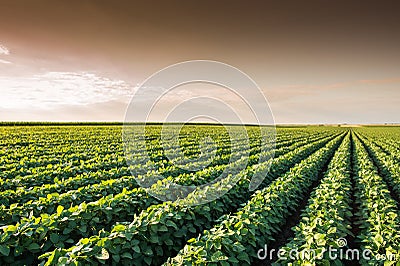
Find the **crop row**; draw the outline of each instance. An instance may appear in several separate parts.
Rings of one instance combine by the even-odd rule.
[[[58,242],[52,244],[66,245],[71,239],[67,237],[73,236],[73,233],[83,236],[93,233],[93,230],[98,230],[103,225],[113,223],[119,219],[132,219],[134,213],[157,202],[157,200],[147,195],[145,189],[139,188],[128,191],[124,191],[116,196],[110,195],[96,202],[87,204],[85,203],[65,210],[58,206],[57,213],[50,216],[42,214],[40,218],[33,217],[26,220],[22,220],[18,227],[25,229],[27,224],[34,224],[33,228],[37,231],[46,230],[50,236],[52,230],[57,232],[63,228],[64,235],[58,238]],[[78,231],[76,220],[79,220],[84,229]],[[98,226],[86,226],[88,221]],[[93,217],[103,217],[103,219],[90,219]],[[31,245],[31,242],[28,242],[27,246]],[[46,249],[46,245],[41,247]],[[14,228],[12,225],[8,228]],[[282,149],[286,150],[286,146]],[[21,237],[18,238],[22,242]],[[42,229],[36,230],[40,227]],[[51,243],[49,240],[47,243]],[[68,218],[67,220],[63,218]]]
[[[280,254],[281,258],[278,262],[285,264],[291,263],[294,265],[330,264],[330,260],[328,253],[329,248],[340,248],[337,241],[340,239],[345,239],[352,234],[350,221],[352,214],[351,201],[352,183],[351,176],[350,135],[348,135],[338,149],[329,165],[326,173],[320,184],[312,193],[307,206],[301,215],[302,219],[299,224],[292,229],[294,232],[294,238],[285,245],[282,249],[284,253]],[[269,253],[265,254],[260,254],[269,260]],[[298,254],[291,254],[291,252],[296,251]],[[315,251],[312,253],[306,253],[309,251]]]
[[[107,180],[111,178],[119,178],[125,176],[131,175],[131,172],[139,171],[144,168],[151,167],[148,165],[136,165],[129,167],[116,167],[109,170],[98,170],[94,172],[86,172],[66,179],[54,178],[52,184],[45,184],[27,189],[22,187],[19,187],[15,190],[10,189],[5,191],[0,192],[0,201],[3,205],[8,206],[15,202],[25,203],[30,200],[34,200],[40,197],[47,197],[48,194],[55,193],[63,193],[70,190],[76,190],[83,186],[92,185],[97,184],[104,180]],[[165,161],[159,162],[150,162],[153,169],[159,169],[160,173],[170,176],[180,175],[183,171],[179,168],[174,166],[165,165]],[[225,161],[226,157],[216,158]],[[220,160],[216,160],[212,164],[217,164]]]
[[[109,258],[101,255],[112,253],[111,260],[115,263],[132,264],[132,258],[135,265],[146,264],[159,264],[178,251],[189,238],[212,226],[220,216],[235,210],[241,203],[246,201],[251,195],[248,189],[250,177],[257,171],[262,171],[271,165],[271,170],[261,186],[266,186],[275,178],[283,174],[293,165],[325,145],[332,137],[306,145],[284,155],[242,171],[235,176],[231,175],[213,185],[210,191],[196,191],[187,198],[177,202],[168,202],[158,205],[152,206],[135,217],[132,223],[128,225],[116,225],[110,233],[102,232],[97,236],[81,239],[78,244],[68,249],[58,249],[48,255],[48,261],[55,264],[67,261],[71,263],[79,261],[96,262],[96,257],[101,261]],[[190,205],[192,198],[199,195],[206,196],[210,193],[217,192],[224,189],[229,191],[220,198],[205,205]],[[235,186],[227,187],[235,178],[238,182]]]
[[[54,247],[62,247],[82,237],[88,236],[96,232],[105,226],[114,224],[117,221],[128,221],[132,219],[134,214],[143,209],[157,203],[157,200],[147,194],[145,189],[141,188],[137,188],[130,191],[125,191],[115,196],[111,195],[92,203],[83,203],[79,205],[65,210],[61,207],[58,208],[57,213],[50,215],[41,214],[41,217],[24,219],[16,225],[10,225],[2,229],[5,234],[1,244],[6,244],[11,247],[15,247],[14,254],[17,257],[25,252],[24,256],[29,257],[26,253],[30,254],[48,250]],[[17,248],[22,250],[15,254]],[[321,140],[320,142],[325,142],[328,140]],[[286,150],[286,146],[282,149]]]
[[[379,265],[384,263],[376,257],[380,255],[396,255],[399,259],[400,241],[400,236],[398,233],[400,230],[400,222],[399,211],[397,208],[396,203],[391,197],[387,186],[383,179],[379,175],[372,161],[360,140],[356,137],[355,140],[355,150],[354,154],[356,186],[356,194],[357,204],[361,207],[357,215],[360,222],[359,227],[361,231],[357,237],[363,250],[368,249],[372,252],[370,261],[362,257],[360,262],[363,265]],[[389,259],[385,265],[391,265]]]
[[[136,177],[127,176],[125,177],[103,181],[99,184],[79,188],[76,190],[72,190],[62,194],[56,193],[46,194],[45,197],[40,197],[36,200],[31,200],[26,202],[26,198],[21,202],[26,204],[11,204],[7,209],[6,205],[2,205],[0,209],[0,214],[1,220],[8,224],[19,221],[20,217],[30,215],[37,216],[42,213],[53,213],[58,204],[66,208],[73,203],[78,205],[84,201],[88,202],[97,200],[102,197],[112,194],[121,193],[123,188],[131,189],[136,187]],[[229,166],[224,159],[213,162],[214,167],[210,167],[189,175],[182,174],[174,178],[169,176],[165,181],[171,181],[179,184],[186,185],[201,184],[218,176]],[[254,154],[249,157],[249,165],[256,164],[260,156],[254,151],[260,150],[255,147],[249,151],[244,150],[237,153],[235,157],[239,157],[247,153]],[[275,148],[278,148],[278,154],[294,148],[287,145],[293,144],[293,140],[277,143]],[[14,193],[14,195],[19,196],[20,199],[27,195],[26,191],[25,193]],[[294,147],[304,144],[306,141],[298,141]],[[320,136],[312,140],[317,140],[324,137]],[[171,171],[170,169],[166,169],[168,175]],[[152,175],[151,171],[145,175]],[[34,195],[38,197],[39,192]],[[6,198],[10,200],[11,196]],[[160,173],[165,174],[165,172]]]
[[[60,178],[67,178],[82,173],[95,171],[98,169],[107,170],[124,164],[121,136],[115,134],[113,126],[104,130],[98,135],[93,133],[91,128],[82,132],[74,128],[74,136],[78,136],[78,138],[72,138],[69,136],[65,136],[65,131],[55,131],[62,136],[57,136],[50,130],[42,130],[38,136],[28,134],[30,144],[36,144],[27,150],[17,149],[10,144],[4,143],[4,147],[2,155],[0,158],[0,168],[2,171],[1,190],[12,189],[19,186],[26,186],[24,187],[36,186],[50,182],[56,177]],[[151,139],[156,139],[149,142],[146,148],[152,160],[155,161],[164,160],[163,148],[170,149],[175,149],[168,143],[164,143],[163,147],[157,144],[157,137],[156,133],[151,133]],[[190,151],[196,150],[196,142],[190,139],[183,141],[182,146],[187,156],[191,155]],[[230,143],[227,137],[217,135],[216,144],[220,147],[219,151],[226,151],[223,147]],[[133,152],[138,155],[144,152],[140,150]],[[41,154],[46,154],[45,158],[42,158]],[[252,143],[256,142],[253,136]],[[108,132],[112,137],[106,136]],[[85,137],[80,135],[85,133]],[[10,139],[14,139],[11,134]],[[169,162],[165,161],[164,164]]]
[[[108,177],[108,175],[103,171],[108,169],[103,168],[100,173],[88,173],[88,171],[66,179],[65,176],[65,172],[68,172],[68,169],[63,169],[59,171],[54,170],[54,173],[58,173],[58,177],[52,179],[55,184],[45,184],[41,186],[37,186],[27,189],[20,187],[18,180],[14,180],[12,185],[13,187],[17,186],[17,190],[10,189],[0,193],[0,201],[7,206],[15,202],[22,202],[34,199],[34,195],[38,194],[39,198],[42,194],[39,192],[43,191],[47,194],[56,192],[61,193],[68,190],[77,189],[81,186],[98,183],[106,179],[101,176]],[[163,160],[165,161],[151,162],[151,165],[136,165],[133,169],[129,168],[131,172],[140,172],[140,169],[147,169],[151,168],[156,169],[160,169],[164,176],[175,176],[184,173],[185,171],[172,165],[169,161]],[[228,159],[230,155],[226,155],[219,158],[217,157],[215,161],[210,165],[212,166],[218,163],[225,163]],[[121,163],[124,164],[122,161],[116,164],[110,162],[106,164],[108,168],[114,165],[120,166]],[[31,178],[32,182],[41,178],[35,175],[35,176]],[[118,167],[121,169],[117,172],[126,172],[124,167]],[[257,149],[252,149],[251,154],[257,154]],[[75,180],[79,182],[78,187],[73,185]],[[280,136],[279,139],[290,139],[289,137],[285,137]],[[3,184],[2,188],[3,190],[7,188],[7,186]],[[252,143],[251,147],[257,146]],[[294,137],[292,141],[297,140]],[[117,156],[118,160],[122,158]],[[111,169],[110,171],[115,171],[115,169]],[[236,148],[240,150],[240,146]]]
[[[120,128],[116,127],[92,128],[93,127],[85,128],[68,127],[56,128],[39,128],[29,127],[22,129],[28,133],[23,133],[17,128],[16,134],[12,128],[0,128],[3,131],[2,136],[8,136],[4,140],[0,139],[0,168],[4,178],[11,174],[10,178],[15,177],[17,173],[19,176],[32,174],[36,167],[68,163],[72,163],[75,166],[79,166],[81,161],[86,161],[98,157],[97,154],[105,155],[116,154],[121,154],[122,150],[122,141],[120,135]],[[311,134],[315,134],[315,132],[279,130],[277,137],[278,142],[282,136],[290,138],[301,138]],[[157,153],[163,148],[158,144],[153,141],[146,148],[146,150],[150,148],[152,152]],[[228,143],[230,137],[216,135],[218,143]],[[249,130],[249,138],[251,143],[256,141],[257,137],[252,130]],[[193,146],[196,141],[186,141],[181,145],[184,149],[188,146]],[[151,133],[154,139],[158,137],[156,133]],[[17,146],[17,142],[25,144]],[[204,131],[202,127],[199,131]],[[138,153],[143,152],[139,149]],[[323,132],[317,132],[319,135]]]
[[[225,265],[233,264],[238,265],[246,265],[258,260],[257,255],[257,250],[274,241],[273,236],[278,233],[288,217],[297,207],[302,198],[306,197],[307,192],[318,178],[318,174],[329,160],[343,139],[343,136],[336,138],[307,158],[303,160],[294,167],[287,173],[274,181],[267,187],[256,192],[246,204],[237,212],[233,215],[229,215],[220,220],[220,223],[215,226],[210,230],[206,230],[199,237],[190,239],[187,244],[179,253],[176,257],[169,259],[166,265],[191,265],[195,264],[206,265],[210,263]]]
[[[101,178],[107,178],[101,181],[100,185],[96,183],[91,186],[85,186],[86,189],[79,188],[62,194],[56,193],[49,193],[48,189],[42,194],[40,188],[36,190],[31,190],[36,193],[29,193],[30,191],[23,190],[24,192],[20,193],[16,192],[12,192],[13,195],[17,196],[17,199],[21,199],[20,203],[10,204],[8,208],[4,204],[0,208],[0,220],[4,222],[10,223],[18,221],[21,216],[26,216],[31,215],[36,216],[43,213],[52,213],[58,204],[66,208],[73,203],[78,204],[84,201],[88,202],[96,200],[101,197],[114,194],[115,193],[121,193],[123,188],[130,189],[137,187],[135,176],[129,176],[130,172],[126,168],[119,171],[120,174],[115,173],[112,177],[114,179],[107,179],[112,176],[102,174]],[[178,168],[171,169],[170,167],[165,169],[160,169],[160,174],[171,174],[174,170],[179,172]],[[220,159],[216,159],[214,163],[216,166],[210,168],[217,168],[226,161],[225,157]],[[179,181],[180,179],[187,180],[188,178],[186,174],[180,174],[175,180]],[[98,180],[97,176],[98,172],[91,173],[87,179],[93,178],[93,180]],[[5,198],[10,202],[10,200],[17,201],[8,194]],[[47,185],[47,188],[57,188],[57,185]],[[35,198],[39,196],[37,200],[33,200],[27,195],[31,195]],[[143,178],[147,176],[153,175],[153,173],[149,171]],[[257,147],[250,150],[251,153],[258,150]],[[120,182],[106,182],[109,180],[117,180]],[[207,171],[213,171],[209,168],[202,171],[203,173]],[[239,153],[240,154],[250,151],[246,150]],[[135,167],[142,168],[143,166],[139,165]],[[97,197],[93,192],[97,193]],[[0,195],[4,194],[6,193],[0,193]]]
[[[93,201],[110,194],[121,193],[123,188],[132,188],[136,187],[136,176],[132,177],[128,176],[128,171],[119,171],[125,177],[121,178],[121,175],[114,176],[114,182],[101,181],[101,183],[90,186],[81,187],[75,190],[71,190],[63,194],[55,193],[48,193],[48,190],[44,191],[45,194],[40,193],[40,189],[33,189],[33,191],[28,191],[20,189],[22,191],[14,191],[0,192],[0,197],[7,199],[7,202],[0,207],[0,217],[3,222],[10,223],[14,221],[18,221],[20,216],[32,215],[36,216],[40,213],[52,213],[55,209],[57,204],[66,207],[73,203],[78,204],[84,201],[88,202]],[[178,167],[161,169],[159,174],[171,177],[167,179],[179,184],[194,184],[208,180],[220,175],[227,166],[227,158],[223,157],[221,158],[216,158],[211,166],[199,172],[193,173],[189,175],[185,174],[181,174],[177,177],[173,178],[172,172],[179,171]],[[249,164],[254,164],[258,160],[259,154],[256,152],[260,150],[257,146],[250,150],[243,150],[237,153],[236,158],[246,154],[250,154]],[[280,142],[276,146],[277,148],[292,144],[293,140]],[[148,172],[143,178],[154,173]],[[49,188],[57,186],[50,184]],[[19,203],[9,204],[9,203],[19,201]],[[144,166],[138,165],[138,169]],[[38,199],[32,201],[36,196]],[[93,172],[92,176],[97,174]]]
[[[9,171],[3,171],[3,176],[6,178],[0,178],[0,191],[9,190],[7,189],[14,190],[19,187],[23,187],[28,188],[34,186],[38,186],[53,182],[55,178],[62,179],[72,178],[78,174],[85,173],[108,170],[115,168],[127,167],[125,161],[121,147],[118,149],[113,150],[111,154],[106,153],[101,151],[90,154],[86,160],[72,160],[68,157],[64,158],[62,162],[58,163],[48,163],[44,166],[37,167],[21,168]],[[165,156],[163,154],[163,149],[158,147],[156,152],[152,149],[141,151],[136,150],[131,156],[139,158],[145,153],[153,161],[163,161],[161,165],[165,167],[174,165],[174,162],[165,160]],[[216,154],[220,156],[228,153],[227,149],[223,146],[218,149],[210,144],[209,149],[217,149]],[[235,144],[239,147],[232,147],[232,149],[241,149],[245,144],[244,142],[240,142]],[[166,149],[175,149],[178,147],[163,147]],[[193,157],[194,152],[188,152],[188,158],[191,154]],[[186,146],[192,146],[194,143],[191,143]],[[19,164],[24,164],[23,159]],[[32,160],[27,158],[30,162]]]
[[[367,150],[380,171],[380,173],[384,179],[390,186],[394,193],[399,200],[400,197],[400,165],[393,155],[388,155],[384,152],[375,143],[360,135],[358,135],[364,144]]]

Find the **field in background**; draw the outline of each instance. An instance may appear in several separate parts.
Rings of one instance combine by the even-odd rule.
[[[148,165],[137,165],[129,170],[124,157],[120,125],[19,125],[3,124],[0,128],[0,265],[118,265],[251,265],[270,265],[272,261],[278,264],[311,265],[334,262],[338,265],[349,263],[364,265],[395,265],[400,259],[400,127],[292,126],[278,127],[274,158],[259,165],[260,147],[259,131],[257,127],[247,127],[250,146],[238,143],[231,147],[228,132],[221,126],[199,125],[184,126],[180,136],[180,145],[188,159],[201,161],[199,144],[203,136],[211,136],[216,154],[203,170],[194,173],[180,168],[165,156],[160,140],[160,125],[148,126],[146,139],[150,152],[152,166],[168,180],[184,185],[202,185],[219,176],[223,171],[239,162],[229,162],[231,152],[249,154],[249,165],[239,173],[241,180],[224,196],[207,204],[189,207],[173,202],[162,203],[148,194],[146,190],[138,185],[130,170],[149,176],[154,172],[146,172]],[[257,191],[249,192],[248,185],[253,174],[271,164],[270,171]],[[315,254],[290,258],[288,254],[292,251],[314,250]],[[330,248],[343,250],[334,261],[325,250]],[[286,258],[278,258],[277,250],[286,251]],[[371,251],[370,257],[360,256],[363,250]],[[359,259],[354,258],[354,250],[361,250]],[[143,151],[138,150],[138,157]]]

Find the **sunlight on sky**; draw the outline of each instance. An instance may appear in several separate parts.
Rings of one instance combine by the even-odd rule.
[[[11,62],[6,60],[0,59],[0,63],[7,64],[11,64]]]
[[[246,103],[243,99],[229,89],[213,84],[197,82],[183,85],[174,88],[165,93],[153,106],[148,118],[151,121],[168,121],[172,122],[181,121],[188,121],[192,118],[200,114],[201,118],[196,118],[196,121],[210,121],[208,117],[212,117],[216,121],[220,122],[239,123],[243,121],[247,123],[257,123],[257,119],[253,111]],[[134,121],[135,115],[130,113],[130,118]],[[151,92],[149,90],[148,96]]]
[[[134,94],[136,86],[161,69],[176,63],[192,60],[214,60],[234,66],[249,75],[258,85],[269,102],[277,123],[399,123],[400,103],[400,40],[398,2],[394,1],[378,7],[375,2],[339,1],[308,2],[294,0],[289,5],[283,1],[256,1],[249,5],[239,1],[232,3],[228,1],[187,1],[183,4],[172,4],[168,1],[107,1],[77,1],[61,4],[56,1],[45,0],[41,1],[8,1],[0,6],[0,120],[37,121],[105,121],[123,121],[130,100]],[[158,120],[168,113],[167,107],[199,94],[192,87],[173,92],[166,97],[153,118]],[[202,96],[217,96],[241,111],[240,102],[231,95],[203,89]],[[184,105],[178,115],[211,107],[208,101]],[[223,116],[223,110],[217,106],[213,111]],[[145,98],[153,93],[152,88],[147,88]]]
[[[1,44],[0,45],[0,55],[9,55],[10,53],[9,49],[5,46]]]
[[[0,106],[4,108],[16,108],[23,109],[36,108],[47,109],[59,106],[78,105],[84,105],[112,101],[132,94],[134,88],[122,80],[113,80],[90,73],[56,72],[47,72],[47,73],[30,77],[0,77],[0,85],[1,91]]]
[[[0,56],[2,56],[4,57],[10,54],[10,52],[8,48],[0,43]],[[11,64],[11,62],[7,60],[3,59],[0,57],[0,64]]]
[[[55,58],[51,60],[25,55],[18,49],[12,49],[0,41],[0,121],[124,121],[126,109],[136,90],[136,84],[143,81],[145,77],[127,80],[112,74],[105,75],[103,71],[65,66]],[[359,123],[397,121],[398,105],[399,107],[398,88],[400,78],[387,76],[381,79],[340,80],[332,83],[322,82],[291,82],[287,79],[282,79],[281,84],[277,83],[273,86],[262,87],[262,89],[270,104],[277,123]],[[189,115],[203,114],[209,112],[215,114],[221,122],[235,122],[226,107],[216,102],[218,100],[237,112],[244,123],[254,123],[253,115],[238,97],[220,87],[204,84],[192,84],[179,87],[168,93],[155,106],[149,118],[153,121],[163,121],[168,117],[184,122]],[[152,88],[146,88],[144,101],[148,100],[155,93]],[[198,97],[210,97],[216,100],[191,100]]]

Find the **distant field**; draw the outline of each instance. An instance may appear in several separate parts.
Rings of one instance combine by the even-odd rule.
[[[192,125],[183,127],[179,142],[187,159],[203,161],[199,144],[204,135],[213,138],[216,154],[204,169],[195,173],[177,167],[164,153],[160,140],[161,125],[146,126],[146,141],[153,169],[167,180],[183,185],[202,185],[216,178],[228,167],[235,167],[236,161],[230,162],[231,152],[249,153],[248,166],[239,173],[241,179],[225,196],[206,204],[188,207],[176,202],[161,202],[149,195],[146,189],[139,186],[131,171],[151,176],[154,172],[147,171],[148,165],[136,165],[129,168],[125,160],[120,124],[93,125],[50,124],[32,125],[4,123],[0,128],[0,227],[0,265],[234,265],[270,265],[272,261],[279,265],[325,265],[334,264],[387,265],[400,265],[400,127],[310,126],[278,126],[273,159],[262,164],[258,161],[261,148],[258,127],[248,126],[249,146],[240,142],[231,147],[228,133],[222,126]],[[249,191],[248,187],[252,175],[268,164],[272,168],[256,191]],[[314,250],[315,255],[292,258],[288,255],[291,250]],[[370,259],[362,257],[358,260],[353,259],[351,250],[371,250]],[[332,260],[324,249],[342,249],[342,255]],[[277,253],[269,254],[270,249],[286,251],[287,258],[278,258]],[[145,151],[137,150],[137,158]]]

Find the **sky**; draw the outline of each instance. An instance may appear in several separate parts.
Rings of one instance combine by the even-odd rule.
[[[209,0],[201,1],[106,1],[102,0],[42,1],[0,0],[0,121],[124,121],[127,108],[139,85],[154,73],[170,65],[189,60],[214,60],[234,66],[250,76],[258,85],[268,101],[276,123],[280,124],[289,123],[398,123],[400,110],[400,5],[398,1],[213,1]],[[190,84],[170,91],[151,118],[158,121],[176,105],[194,96],[212,97],[226,103],[238,113],[246,112],[240,99],[222,87],[200,84]],[[204,101],[191,107],[190,114],[201,113],[205,110],[219,110],[218,101]],[[219,118],[223,123],[227,118],[222,110]],[[253,122],[250,117],[243,122]],[[148,88],[147,95],[154,93]]]

